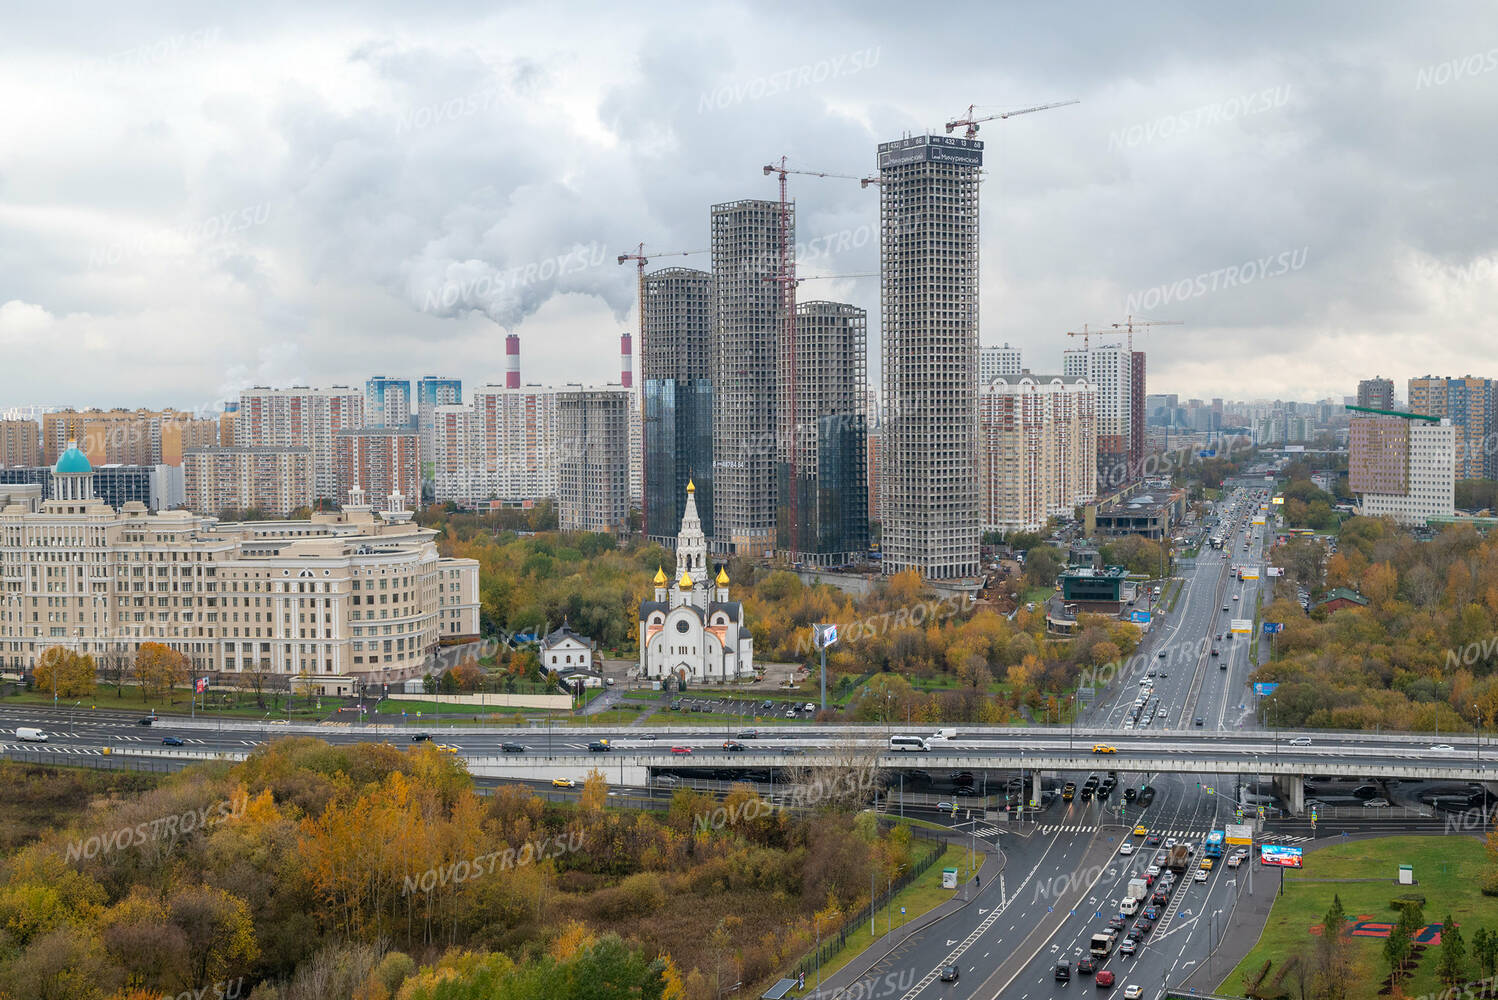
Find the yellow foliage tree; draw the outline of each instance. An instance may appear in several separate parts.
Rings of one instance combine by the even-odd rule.
[[[169,696],[174,686],[185,683],[189,675],[189,661],[184,654],[161,643],[149,642],[142,644],[137,652],[134,665],[134,675],[142,690],[143,701],[153,697]]]
[[[80,698],[92,695],[96,688],[96,665],[92,656],[79,653],[61,646],[53,646],[44,651],[38,659],[34,672],[36,687],[41,692],[53,692],[63,698]]]

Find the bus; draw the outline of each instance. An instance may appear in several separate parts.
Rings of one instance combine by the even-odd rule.
[[[1209,832],[1205,841],[1204,850],[1205,856],[1214,858],[1223,856],[1224,830],[1216,829]]]
[[[889,749],[893,752],[920,752],[929,750],[928,742],[922,737],[907,735],[890,736]]]

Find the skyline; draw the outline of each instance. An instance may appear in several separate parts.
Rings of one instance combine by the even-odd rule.
[[[1076,98],[1082,103],[984,127],[980,343],[1018,345],[1032,371],[1059,370],[1066,331],[1140,315],[1185,322],[1145,336],[1151,395],[1306,401],[1354,394],[1358,377],[1498,373],[1498,351],[1471,333],[1497,298],[1498,249],[1482,224],[1492,211],[1481,171],[1486,134],[1473,128],[1498,101],[1498,12],[1475,6],[1433,24],[1414,11],[1275,5],[1251,20],[1161,3],[1149,20],[1094,4],[1069,22],[1006,15],[1002,31],[952,32],[964,9],[936,24],[906,23],[891,9],[865,9],[846,26],[834,11],[794,11],[804,30],[766,45],[770,29],[745,5],[712,5],[711,27],[681,9],[637,14],[590,7],[591,36],[564,30],[567,15],[446,2],[412,16],[379,2],[365,20],[339,5],[267,3],[250,15],[227,5],[173,5],[105,32],[87,2],[13,15],[0,77],[26,95],[0,122],[0,343],[42,370],[69,372],[66,391],[11,371],[0,374],[2,404],[206,406],[252,384],[354,384],[371,374],[451,373],[473,383],[502,381],[504,321],[521,337],[525,382],[606,382],[617,378],[616,337],[636,328],[634,271],[613,261],[643,240],[654,251],[707,248],[711,204],[776,195],[760,165],[784,154],[795,168],[869,176],[878,143],[934,130],[975,102],[993,112]],[[794,177],[802,274],[861,274],[877,267],[877,196],[849,180]],[[880,372],[877,279],[807,282],[798,298],[847,301],[870,312],[870,384]],[[657,262],[706,268],[707,254]],[[1465,157],[1442,156],[1460,127]]]

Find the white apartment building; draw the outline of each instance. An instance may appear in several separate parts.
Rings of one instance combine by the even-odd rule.
[[[1002,345],[990,345],[980,346],[979,355],[979,387],[987,385],[997,377],[1019,375],[1023,372],[1020,348],[1011,347],[1007,342]]]
[[[431,464],[436,502],[454,502],[466,507],[495,501],[509,506],[557,498],[559,467],[557,417],[557,388],[530,385],[514,388],[488,384],[472,391],[470,405],[433,407]]]
[[[1099,461],[1116,465],[1127,464],[1131,437],[1133,402],[1132,356],[1123,344],[1095,344],[1088,350],[1068,350],[1063,352],[1063,375],[1070,377],[1083,377],[1095,387],[1097,395],[1097,428]]]
[[[330,389],[299,387],[280,389],[257,387],[241,391],[234,429],[234,443],[241,446],[262,447],[308,447],[312,449],[315,498],[334,500],[339,499],[336,441],[339,430],[363,428],[365,396],[361,390],[336,386]]]
[[[164,643],[188,656],[195,675],[230,685],[247,683],[246,675],[329,693],[351,693],[362,683],[393,682],[425,674],[439,645],[478,637],[478,566],[475,561],[439,558],[432,530],[418,527],[397,503],[376,514],[356,491],[340,513],[314,515],[310,520],[227,523],[180,510],[153,514],[133,501],[117,510],[93,498],[91,466],[76,446],[65,451],[54,469],[55,498],[36,505],[12,498],[0,513],[0,665],[7,673],[29,672],[45,649],[59,645],[96,657],[131,657],[143,642]]]
[[[1093,500],[1096,487],[1097,390],[1081,376],[1023,374],[993,379],[979,389],[981,523],[985,531],[1036,531],[1052,516],[1071,516],[1076,506]]]

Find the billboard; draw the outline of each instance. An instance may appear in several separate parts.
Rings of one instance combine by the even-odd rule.
[[[1265,622],[1261,623],[1261,629],[1264,634],[1276,634],[1282,632],[1284,627],[1283,623],[1271,622]]]
[[[1267,523],[1263,516],[1257,516],[1253,518],[1252,523],[1255,526],[1263,526]]]
[[[1232,619],[1230,622],[1230,632],[1237,634],[1250,634],[1252,630],[1252,620],[1248,619]]]
[[[982,166],[982,141],[953,137],[928,135],[882,143],[878,147],[878,164],[880,169],[927,161],[977,166]]]
[[[1245,824],[1227,824],[1225,828],[1225,842],[1230,845],[1250,845],[1252,840],[1252,826]]]
[[[1284,569],[1281,567],[1269,566],[1267,569],[1267,575],[1272,578],[1275,577],[1280,577],[1284,575]]]
[[[1295,868],[1302,868],[1303,848],[1278,845],[1267,845],[1261,845],[1261,862],[1266,865]]]
[[[1277,687],[1279,686],[1277,682],[1254,682],[1254,693],[1259,696],[1266,696],[1272,694]]]
[[[1130,621],[1137,623],[1149,623],[1151,620],[1151,613],[1148,611],[1141,611],[1137,610],[1130,613]]]
[[[1272,499],[1272,503],[1278,505],[1282,505],[1284,502],[1284,496],[1277,496]]]

